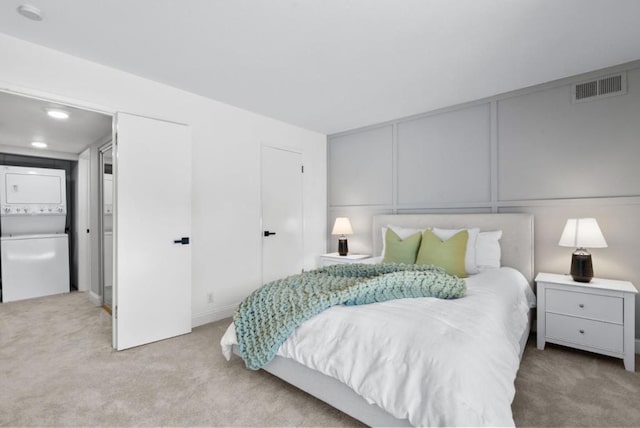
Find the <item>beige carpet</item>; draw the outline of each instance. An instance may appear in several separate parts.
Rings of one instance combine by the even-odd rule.
[[[246,370],[239,358],[227,363],[220,354],[218,342],[228,324],[227,320],[196,328],[191,334],[118,353],[111,349],[111,318],[101,309],[92,306],[83,292],[0,305],[0,425],[9,426],[335,426],[358,426],[358,422],[266,373]],[[530,340],[516,383],[518,391],[513,406],[516,424],[520,426],[640,426],[640,375],[623,371],[622,361],[552,346],[539,352]]]

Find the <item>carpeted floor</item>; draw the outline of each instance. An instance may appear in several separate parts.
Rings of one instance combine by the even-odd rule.
[[[111,350],[111,317],[101,309],[91,306],[85,293],[73,293],[0,305],[0,425],[9,426],[360,426],[358,422],[267,373],[246,370],[239,358],[227,363],[220,354],[218,342],[228,323],[228,319],[196,328],[191,334],[121,352]],[[622,361],[549,345],[545,351],[538,351],[530,339],[516,382],[517,392],[513,407],[515,421],[518,426],[640,426],[640,375],[624,371]]]

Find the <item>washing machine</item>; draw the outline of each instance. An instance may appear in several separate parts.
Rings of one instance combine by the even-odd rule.
[[[66,179],[64,170],[10,166],[0,166],[0,225],[1,231],[0,244],[2,279],[2,301],[6,302],[68,292],[70,291],[69,255],[68,236],[65,232],[67,210],[66,201]]]
[[[43,234],[41,235],[22,235],[7,237],[0,237],[3,292],[3,301],[7,302],[25,299],[69,292],[68,238],[66,234]]]

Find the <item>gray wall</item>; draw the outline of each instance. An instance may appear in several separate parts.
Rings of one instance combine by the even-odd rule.
[[[640,289],[640,102],[640,61],[630,63],[436,111],[329,136],[328,149],[329,196],[328,201],[328,250],[336,251],[337,239],[329,234],[336,216],[346,216],[351,219],[355,234],[349,238],[350,252],[371,253],[371,217],[383,213],[526,212],[535,214],[535,271],[568,273],[572,249],[557,246],[567,217],[596,217],[610,247],[592,250],[595,276],[632,281]],[[627,71],[628,94],[573,104],[571,100],[571,84],[618,71]],[[636,316],[636,336],[640,335],[640,316]]]

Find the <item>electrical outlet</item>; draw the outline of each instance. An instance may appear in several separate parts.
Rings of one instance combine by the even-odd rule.
[[[208,303],[213,303],[213,293],[208,293],[207,295],[207,299]]]

